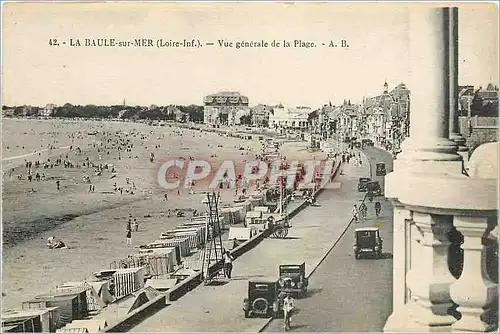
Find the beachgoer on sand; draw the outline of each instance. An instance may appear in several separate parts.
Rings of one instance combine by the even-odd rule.
[[[133,226],[134,224],[134,231],[137,232],[139,228],[139,223],[138,225],[137,219],[134,219]]]
[[[132,243],[132,235],[131,231],[132,233],[131,229],[127,229],[126,239],[126,243],[127,245],[131,245]]]

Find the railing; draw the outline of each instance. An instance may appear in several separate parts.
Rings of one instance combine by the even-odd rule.
[[[386,176],[386,193],[394,203],[394,310],[383,331],[390,332],[413,331],[484,332],[498,329],[498,238],[497,193],[496,180],[492,178],[476,178],[450,173],[424,173],[397,171]],[[435,163],[432,168],[436,171],[439,166]]]
[[[429,327],[441,327],[456,331],[484,332],[498,329],[498,239],[491,236],[491,232],[497,225],[497,214],[488,216],[474,213],[457,213],[456,215],[436,214],[435,210],[425,210],[421,208],[417,211],[413,210],[406,212],[409,217],[407,231],[410,236],[408,241],[409,269],[406,274],[406,283],[408,291],[408,309],[412,309],[412,316],[416,322]]]

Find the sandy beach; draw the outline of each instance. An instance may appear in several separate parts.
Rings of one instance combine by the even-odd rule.
[[[5,309],[19,307],[22,301],[51,290],[58,284],[90,277],[92,272],[109,268],[110,263],[134,252],[134,248],[125,244],[126,224],[129,213],[138,220],[140,228],[132,235],[133,246],[156,240],[161,232],[176,226],[189,218],[168,217],[168,210],[181,209],[205,210],[202,200],[202,184],[195,186],[195,195],[183,188],[178,196],[177,190],[167,191],[157,185],[157,171],[163,160],[173,157],[205,157],[219,160],[230,159],[241,162],[252,158],[261,151],[262,145],[255,135],[252,141],[223,136],[216,133],[170,127],[155,127],[134,123],[81,121],[3,119],[3,204],[2,217],[4,242],[3,249],[3,305]],[[50,158],[53,162],[57,157],[78,167],[67,168],[61,165],[50,168],[39,167],[34,170],[45,174],[41,181],[27,181],[26,161],[37,160],[45,161]],[[282,153],[290,155],[289,159],[314,155],[316,159],[321,159],[321,153],[312,154],[305,150],[305,144],[294,142],[282,145]],[[48,236],[55,236],[63,240],[71,249],[53,250],[45,246]],[[105,169],[100,176],[95,175],[93,167],[81,167],[87,159],[96,164],[108,164],[115,168],[115,173]],[[131,146],[130,152],[120,151],[110,146],[112,142],[122,140]],[[230,203],[234,196],[234,190],[224,190],[222,194],[224,202]],[[89,184],[83,181],[83,175],[88,175],[96,191],[89,193]],[[48,146],[59,147],[72,146],[72,149],[47,149]],[[44,149],[48,150],[28,156],[23,156]],[[115,186],[124,189],[123,193],[114,190]],[[60,180],[60,191],[56,185],[56,180]],[[156,158],[150,162],[151,152]],[[163,196],[168,192],[168,202]],[[109,146],[103,151],[103,143]]]

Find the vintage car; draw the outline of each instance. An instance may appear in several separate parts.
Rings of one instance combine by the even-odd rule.
[[[358,183],[358,190],[359,192],[363,192],[367,191],[366,185],[372,180],[369,178],[361,177],[363,178],[359,178]]]
[[[308,279],[305,273],[305,261],[300,264],[295,264],[279,265],[279,282],[282,292],[289,293],[298,297],[296,298],[303,296],[307,291],[308,283]]]
[[[249,281],[248,286],[248,297],[243,300],[243,309],[245,318],[254,317],[279,317],[282,313],[282,306],[284,297],[280,290],[280,287],[278,279],[262,279],[258,280]]]
[[[383,195],[383,192],[379,182],[377,181],[371,181],[366,184],[366,191],[370,193],[374,196],[379,196]]]
[[[362,254],[367,254],[374,255],[378,258],[381,258],[382,254],[383,246],[383,242],[380,236],[379,228],[375,227],[364,227],[355,229],[355,242],[353,246],[354,254],[356,259],[359,259]]]
[[[386,168],[385,164],[386,163],[380,162],[376,164],[376,175],[379,176],[385,176],[386,174]]]

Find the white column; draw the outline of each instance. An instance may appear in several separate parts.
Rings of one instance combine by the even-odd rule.
[[[426,331],[421,325],[418,325],[411,319],[412,311],[415,307],[416,297],[412,296],[409,285],[413,277],[418,280],[420,267],[418,264],[423,245],[422,246],[423,235],[421,230],[417,228],[416,224],[413,222],[408,226],[409,230],[404,230],[404,236],[402,236],[403,232],[400,228],[401,225],[395,217],[394,223],[393,250],[394,248],[393,268],[394,272],[393,281],[393,312],[389,317],[383,329],[384,332],[397,333],[403,332]],[[402,276],[403,267],[406,271]],[[403,306],[400,304],[404,298]],[[404,275],[404,281],[401,281],[403,277]],[[408,271],[406,267],[408,263]],[[402,260],[401,256],[405,257]],[[402,263],[404,261],[404,268]],[[402,237],[406,238],[401,240]],[[396,206],[394,212],[396,212]]]
[[[449,115],[450,124],[449,138],[457,144],[459,154],[463,157],[465,161],[468,160],[468,150],[465,146],[466,139],[460,134],[459,127],[459,117],[458,112],[459,108],[458,91],[459,56],[458,35],[458,8],[455,7],[446,9],[449,11],[449,50],[450,84],[449,96],[450,116]]]
[[[463,234],[465,240],[461,247],[464,251],[464,264],[462,273],[459,279],[451,286],[450,290],[451,296],[454,302],[460,306],[456,310],[462,314],[462,318],[452,326],[453,331],[460,332],[466,331],[481,332],[486,332],[494,329],[492,323],[489,323],[483,315],[490,310],[491,304],[498,299],[498,286],[490,280],[486,270],[486,260],[485,247],[482,243],[482,238],[487,228],[487,218],[483,217],[464,217],[456,216],[454,220],[454,224],[457,230]]]
[[[407,210],[400,204],[394,203],[393,232],[393,310],[403,309],[407,301],[407,296],[406,276],[409,266],[408,255],[412,253],[406,238],[408,231],[409,225],[407,221],[411,219],[411,211]]]
[[[448,54],[449,42],[448,9],[442,8],[423,7],[425,8],[410,8],[410,62],[412,66],[411,78],[412,96],[412,109],[410,115],[410,136],[403,144],[403,150],[397,160],[425,161],[429,160],[438,161],[459,161],[463,158],[456,153],[457,147],[455,143],[449,139],[449,58]]]
[[[451,275],[448,266],[448,248],[450,244],[447,237],[447,233],[452,229],[453,225],[451,216],[432,215],[427,213],[421,213],[413,212],[413,221],[422,233],[421,248],[414,269],[412,264],[411,274],[406,280],[411,291],[412,297],[415,301],[411,311],[411,320],[419,327],[426,331],[445,330],[457,320],[452,316],[448,314],[448,310],[452,305],[451,299],[449,293],[449,286],[457,280]]]

